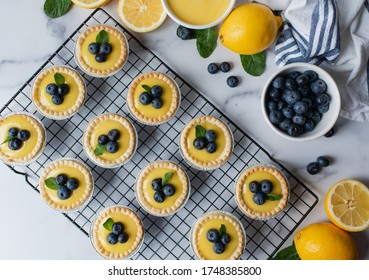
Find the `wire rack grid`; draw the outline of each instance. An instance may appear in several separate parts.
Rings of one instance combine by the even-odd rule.
[[[116,204],[126,205],[136,211],[143,221],[146,233],[144,245],[134,259],[193,259],[194,255],[190,248],[188,237],[192,225],[197,218],[206,212],[218,209],[230,212],[240,219],[247,233],[247,241],[246,250],[240,259],[270,259],[277,251],[318,202],[317,196],[283,166],[272,158],[267,151],[257,143],[211,103],[178,75],[102,9],[96,9],[40,68],[0,111],[1,115],[16,111],[26,111],[40,117],[47,130],[48,142],[43,154],[33,163],[22,168],[9,166],[14,172],[24,175],[27,182],[34,190],[39,191],[37,180],[45,165],[56,159],[63,157],[77,158],[91,168],[95,182],[95,190],[92,199],[88,205],[80,211],[64,215],[83,232],[88,235],[91,221],[95,214],[104,207]],[[37,112],[30,98],[30,93],[33,79],[42,69],[55,65],[67,65],[79,71],[73,57],[74,44],[80,33],[86,28],[96,24],[108,24],[124,31],[130,46],[129,58],[123,69],[110,78],[94,78],[82,73],[86,83],[88,95],[85,105],[80,111],[68,120],[58,121],[47,119]],[[285,211],[273,219],[262,221],[249,219],[238,209],[234,197],[234,180],[245,167],[258,163],[268,163],[280,167],[289,181],[291,190],[289,203]],[[149,163],[158,160],[171,160],[183,166],[189,175],[192,187],[190,199],[182,210],[172,216],[161,218],[146,213],[135,200],[134,187],[136,177],[140,170]],[[98,115],[108,112],[120,114],[130,119],[137,129],[139,140],[137,152],[131,160],[122,167],[114,169],[105,169],[97,166],[87,159],[81,144],[82,135],[89,121]],[[211,115],[219,118],[228,124],[234,136],[234,153],[228,162],[217,170],[205,172],[196,170],[188,166],[180,155],[178,147],[179,134],[187,122],[200,115]],[[182,95],[181,106],[176,116],[167,123],[156,127],[143,125],[132,119],[128,113],[125,96],[132,80],[139,74],[151,71],[158,71],[170,75],[179,85]]]

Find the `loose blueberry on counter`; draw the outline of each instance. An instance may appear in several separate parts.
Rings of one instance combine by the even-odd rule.
[[[195,30],[190,29],[183,26],[179,26],[176,33],[179,38],[183,40],[188,40],[193,39],[195,34]]]
[[[142,105],[148,105],[152,102],[153,98],[153,97],[150,93],[146,92],[142,92],[139,97],[139,100]]]
[[[161,191],[163,186],[162,185],[162,180],[161,178],[157,178],[153,180],[151,184],[153,190],[157,191]]]
[[[56,94],[52,96],[52,100],[53,104],[58,105],[62,104],[63,102],[63,97],[61,95],[57,94]]]
[[[313,162],[309,163],[306,167],[308,173],[312,175],[316,175],[320,171],[320,167],[318,163],[316,162]]]
[[[8,136],[15,137],[18,135],[19,130],[17,128],[13,127],[9,129],[8,132]]]
[[[327,87],[326,83],[322,80],[320,79],[316,79],[318,80],[313,81],[310,86],[311,91],[316,94],[321,94],[327,91]]]
[[[17,138],[18,136],[19,140],[24,141],[28,140],[30,137],[30,132],[27,130],[20,130],[18,133]]]
[[[120,233],[118,236],[118,242],[121,243],[125,243],[127,242],[129,238],[127,234],[125,233]]]
[[[159,203],[163,203],[165,199],[165,196],[163,192],[161,191],[156,191],[154,194],[154,200]]]
[[[207,141],[205,137],[199,137],[195,138],[195,139],[193,143],[194,147],[198,150],[201,150],[205,148],[207,144]]]
[[[66,187],[70,190],[72,191],[77,189],[79,187],[79,183],[78,179],[74,178],[69,178],[66,183]]]
[[[206,146],[206,151],[209,153],[214,153],[216,151],[217,147],[216,143],[214,142],[209,142]]]
[[[46,93],[50,95],[53,95],[58,93],[58,86],[56,84],[50,83],[52,84],[48,84],[46,87]]]
[[[158,86],[159,85],[154,85],[151,89],[151,91],[150,91],[153,96],[153,97],[157,98],[161,97],[161,96],[163,92],[163,91],[162,87]]]
[[[217,135],[215,131],[213,130],[207,130],[205,134],[205,137],[208,142],[215,142],[215,141],[217,137]]]
[[[107,55],[111,53],[112,51],[112,47],[110,43],[103,43],[100,45],[100,49],[99,50],[101,54],[103,54]]]
[[[311,70],[307,70],[303,73],[308,76],[310,81],[311,82],[317,79],[318,79],[318,75],[315,71]]]
[[[207,68],[209,73],[212,74],[216,74],[219,70],[219,66],[215,63],[210,63]]]
[[[166,197],[170,197],[174,195],[175,191],[175,187],[171,184],[168,184],[164,185],[162,190],[164,194]]]
[[[271,193],[273,188],[273,184],[268,180],[262,180],[260,183],[261,191],[262,193],[267,194]]]
[[[218,254],[222,254],[225,250],[225,245],[223,243],[217,242],[216,244],[215,242],[213,248],[215,253]]]
[[[12,150],[19,150],[22,146],[23,142],[20,139],[16,138],[12,138],[8,143],[8,147]]]
[[[94,43],[90,43],[88,47],[89,52],[94,55],[98,54],[100,50],[100,44],[93,42]]]
[[[108,132],[108,136],[109,140],[115,142],[119,140],[120,136],[120,132],[116,129],[112,129]]]
[[[261,189],[260,184],[256,181],[252,181],[251,183],[250,181],[249,188],[252,193],[256,193],[261,191]]]
[[[220,234],[218,230],[214,229],[209,229],[207,233],[207,237],[208,241],[213,242],[211,243],[219,242],[221,237],[220,238]]]
[[[118,237],[117,235],[113,233],[109,233],[107,237],[107,240],[109,244],[114,245],[118,242]]]
[[[153,98],[152,102],[152,106],[156,109],[158,109],[162,108],[163,104],[163,103],[162,99],[158,98]]]
[[[124,226],[121,222],[117,222],[113,224],[112,227],[112,233],[116,235],[118,235],[124,231]]]
[[[227,84],[228,86],[233,88],[238,86],[239,82],[239,79],[235,76],[231,76],[227,78]]]
[[[292,79],[294,80],[301,75],[301,72],[297,71],[294,71],[290,72],[287,76],[287,77]]]
[[[60,186],[64,186],[67,182],[68,178],[65,174],[61,173],[63,174],[58,174],[55,179],[56,179],[56,183]]]
[[[70,89],[70,87],[66,84],[61,84],[63,85],[59,85],[57,90],[59,95],[64,96],[69,93]]]
[[[317,163],[322,167],[328,167],[330,164],[329,158],[328,160],[327,158],[323,156],[319,156],[316,160]]]
[[[98,138],[98,143],[101,145],[106,145],[109,141],[109,139],[107,135],[100,135]]]
[[[285,83],[285,79],[281,76],[277,76],[277,77],[273,79],[272,84],[273,87],[278,89],[282,89],[283,88]]]
[[[95,55],[95,59],[98,63],[102,63],[106,61],[107,60],[107,56],[104,54],[97,54]]]
[[[71,191],[65,186],[60,186],[57,191],[57,195],[61,200],[65,200],[69,198],[71,195]]]
[[[253,196],[253,201],[258,205],[263,205],[265,203],[266,199],[266,194],[261,192],[257,192],[259,193],[255,193]]]
[[[229,234],[225,233],[224,232],[221,236],[221,243],[223,243],[225,245],[229,243],[230,242],[230,238]]]
[[[222,62],[220,65],[220,70],[224,73],[226,73],[230,71],[231,67],[231,65],[227,62]]]
[[[329,130],[324,136],[327,138],[329,138],[333,136],[335,132],[334,128],[333,128]]]
[[[107,143],[106,146],[106,151],[109,153],[115,153],[117,152],[119,148],[119,144],[117,142],[113,142],[111,141]]]

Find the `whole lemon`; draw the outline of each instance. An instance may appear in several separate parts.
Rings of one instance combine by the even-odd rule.
[[[263,5],[255,3],[247,3],[235,8],[224,21],[220,29],[219,37],[222,44],[227,48],[234,52],[241,54],[249,55],[258,53],[268,48],[276,38],[278,30],[282,23],[280,16],[275,16],[269,8]]]
[[[351,235],[345,231],[330,223],[316,223],[307,226],[304,228],[298,231],[294,237],[294,241],[297,253],[302,260],[353,260],[358,258],[358,249],[355,241]]]

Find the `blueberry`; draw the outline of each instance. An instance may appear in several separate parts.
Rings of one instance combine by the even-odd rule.
[[[112,233],[113,233],[118,236],[118,235],[124,231],[124,226],[121,222],[117,222],[113,224],[112,227]]]
[[[263,205],[265,203],[266,199],[266,194],[261,192],[257,192],[259,193],[255,193],[253,196],[253,201],[258,205]]]
[[[296,137],[300,135],[301,135],[302,131],[303,132],[301,127],[298,125],[293,123],[293,124],[290,125],[287,130],[288,135],[293,136],[291,137]]]
[[[268,94],[271,99],[277,101],[281,98],[281,91],[278,89],[273,87],[269,90]]]
[[[128,240],[129,239],[128,234],[124,233],[120,233],[118,236],[118,242],[121,243],[126,243]]]
[[[142,92],[139,97],[139,100],[142,105],[148,105],[152,102],[153,98],[153,97],[150,93],[146,92]]]
[[[16,138],[12,138],[8,143],[8,147],[12,150],[19,150],[22,146],[23,142],[20,139]]]
[[[335,132],[334,128],[333,128],[329,130],[324,136],[327,138],[329,138],[333,136]]]
[[[109,139],[107,135],[100,135],[98,138],[98,143],[101,145],[106,145],[109,141]]]
[[[215,63],[211,63],[207,66],[209,67],[207,68],[209,73],[212,74],[216,74],[219,70],[219,66]]]
[[[315,111],[314,113],[313,111],[313,116],[311,118],[314,122],[316,124],[320,122],[321,120],[321,114],[319,112]]]
[[[209,153],[214,153],[216,151],[217,147],[216,143],[214,142],[209,142],[206,146],[206,151]]]
[[[199,137],[195,138],[195,139],[193,143],[193,145],[196,149],[201,150],[205,148],[207,144],[207,141],[205,137]]]
[[[272,111],[269,115],[269,118],[272,123],[277,125],[278,124],[283,120],[283,116],[281,112],[277,110]]]
[[[319,105],[317,106],[317,110],[320,114],[324,114],[324,113],[328,112],[330,107],[328,103],[327,105]]]
[[[313,103],[313,101],[309,98],[305,97],[300,100],[305,103],[306,103],[306,104],[308,108],[312,107]]]
[[[61,95],[57,94],[56,94],[52,96],[52,101],[55,105],[59,105],[63,103],[63,97]]]
[[[162,190],[164,194],[166,197],[170,197],[174,195],[175,191],[175,187],[171,184],[168,184],[164,185]]]
[[[100,44],[98,43],[90,43],[88,47],[89,52],[94,55],[98,54],[100,50]]]
[[[288,89],[292,90],[297,89],[297,84],[295,80],[290,78],[287,78],[285,82],[285,87]]]
[[[310,163],[306,166],[306,168],[307,172],[312,175],[313,175],[317,174],[320,170],[320,167],[318,163],[316,162],[312,162]]]
[[[58,89],[58,94],[62,96],[64,96],[69,93],[70,89],[70,87],[66,84],[61,84],[63,85],[59,85],[57,91]]]
[[[282,113],[284,116],[285,117],[289,119],[291,119],[295,114],[294,110],[291,108],[286,107],[282,109]]]
[[[301,75],[296,78],[296,82],[298,86],[302,86],[307,84],[309,81],[309,77],[307,75],[303,74]]]
[[[214,243],[220,241],[220,234],[218,230],[214,229],[211,229],[207,231],[207,240]]]
[[[56,84],[52,83],[50,85],[49,83],[46,87],[46,93],[50,95],[53,95],[58,93],[58,86]]]
[[[311,119],[313,115],[313,111],[312,110],[308,110],[304,115],[307,119]]]
[[[72,191],[77,189],[79,187],[79,183],[78,179],[74,178],[69,178],[67,181],[66,186],[68,189]]]
[[[162,185],[162,180],[161,178],[157,178],[155,179],[151,182],[151,186],[153,190],[157,191],[161,191],[163,186]]]
[[[320,79],[316,79],[318,80],[313,81],[310,86],[311,91],[316,94],[321,94],[327,91],[327,87],[326,83],[322,80]]]
[[[325,157],[323,156],[319,156],[316,161],[321,167],[328,167],[330,165],[330,161]]]
[[[316,103],[319,105],[328,105],[330,101],[330,99],[329,95],[328,95],[324,93],[317,95],[316,99]]]
[[[8,136],[15,137],[16,137],[19,131],[17,128],[13,127],[9,129],[8,132]]]
[[[120,132],[116,129],[112,129],[108,132],[108,136],[109,140],[115,142],[119,140],[120,136]]]
[[[68,178],[65,174],[62,173],[62,174],[57,175],[56,178],[56,183],[60,186],[62,186],[66,185]]]
[[[315,126],[315,125],[313,121],[314,120],[308,119],[305,123],[303,127],[303,128],[305,132],[309,132],[313,130]]]
[[[278,124],[279,128],[284,131],[287,131],[288,128],[292,123],[291,119],[287,119],[287,118],[285,119]]]
[[[285,90],[283,94],[283,98],[286,103],[287,101],[287,104],[292,105],[296,103],[297,101],[301,100],[301,95],[298,91],[294,90]]]
[[[301,75],[301,72],[297,71],[294,71],[290,72],[287,76],[287,77],[292,79],[294,80]]]
[[[95,55],[95,59],[98,63],[102,63],[106,61],[107,59],[107,55],[103,54],[97,54]]]
[[[239,79],[235,76],[231,76],[227,78],[227,84],[228,86],[233,88],[237,86],[238,86],[239,82]]]
[[[217,135],[215,131],[213,130],[207,130],[205,134],[205,138],[206,138],[208,142],[215,142],[215,141],[217,137]]]
[[[288,105],[283,101],[281,99],[279,102],[278,100],[277,106],[277,110],[281,110]]]
[[[161,97],[161,96],[163,92],[163,90],[161,86],[155,85],[151,88],[151,91],[150,91],[154,98],[158,98]]]
[[[261,191],[261,189],[260,184],[256,181],[252,181],[251,183],[250,181],[249,188],[252,193],[256,193]]]
[[[161,191],[156,191],[154,194],[154,200],[159,203],[163,203],[165,199],[165,196],[163,192]]]
[[[109,43],[102,43],[100,46],[100,53],[107,55],[111,53],[112,51],[112,45]]]
[[[301,95],[305,97],[309,96],[310,92],[310,91],[307,85],[303,85],[305,86],[299,86],[297,89],[297,90]]]
[[[305,102],[301,101],[297,101],[294,105],[293,108],[296,113],[301,115],[305,113],[306,113],[307,109],[308,111],[308,106]]]
[[[65,200],[69,198],[71,194],[71,191],[65,186],[60,186],[57,191],[57,195],[61,200]]]
[[[221,243],[225,245],[229,243],[231,238],[230,238],[229,234],[225,233],[224,232],[221,236]]]
[[[278,89],[282,89],[284,87],[285,81],[284,77],[280,76],[277,76],[277,77],[273,79],[272,84],[273,87]]]
[[[112,245],[115,245],[118,241],[118,236],[115,234],[111,232],[111,233],[108,234],[107,239],[108,243]]]
[[[270,112],[277,109],[277,103],[274,101],[268,101],[266,105],[268,112]]]
[[[224,73],[226,73],[230,71],[231,67],[231,65],[227,62],[222,62],[220,65],[220,70]]]
[[[225,245],[223,243],[217,242],[218,243],[214,243],[213,249],[216,254],[222,254],[225,250]]]
[[[106,146],[106,151],[109,153],[115,153],[117,152],[119,148],[119,144],[117,142],[113,142],[111,141],[107,143]]]
[[[162,99],[158,98],[153,98],[152,102],[152,106],[156,109],[160,109],[163,105],[163,103]]]
[[[302,126],[304,125],[306,121],[306,117],[302,115],[295,115],[292,119],[293,123],[294,123],[298,125]]]
[[[303,73],[308,76],[310,81],[311,82],[317,79],[318,79],[318,75],[315,71],[311,70],[307,70]]]
[[[260,183],[261,188],[261,192],[267,194],[271,193],[273,188],[273,183],[268,180],[262,180]]]
[[[18,132],[18,136],[17,136],[21,141],[25,141],[29,139],[30,137],[30,132],[27,130],[21,130]]]
[[[195,36],[195,30],[190,29],[180,25],[177,29],[177,33],[176,31],[178,37],[183,40],[189,40],[194,38]]]

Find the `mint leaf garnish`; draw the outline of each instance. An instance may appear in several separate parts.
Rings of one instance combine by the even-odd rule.
[[[223,224],[221,224],[221,226],[219,230],[221,236],[222,235],[226,233],[226,226]]]
[[[167,174],[166,172],[162,178],[162,184],[163,186],[167,184],[174,174],[173,172],[167,172]]]
[[[210,56],[213,52],[215,50],[217,43],[217,36],[216,31],[214,27],[209,28],[196,31],[196,42],[198,53],[199,53],[201,57],[206,58]]]
[[[14,138],[11,136],[7,136],[4,140],[0,145],[1,145],[8,142]]]
[[[97,35],[96,39],[96,43],[102,44],[103,43],[108,43],[109,41],[109,39],[108,32],[104,30],[101,30]]]
[[[106,230],[111,231],[112,231],[112,227],[114,223],[113,219],[112,218],[108,218],[104,223],[103,226]]]
[[[65,79],[63,75],[59,73],[55,73],[54,75],[54,79],[57,86],[61,85],[65,83]]]
[[[266,198],[271,201],[276,201],[281,199],[283,197],[280,195],[276,195],[269,193],[270,194],[266,194]]]
[[[71,0],[46,0],[44,4],[44,11],[47,16],[51,18],[56,18],[61,16],[65,14],[68,10],[71,5]]]
[[[46,186],[47,187],[53,190],[58,190],[59,186],[56,181],[56,178],[54,177],[49,177],[51,178],[47,178],[44,182]]]
[[[97,145],[94,151],[94,154],[97,156],[103,155],[104,152],[106,148],[106,145],[98,144]]]
[[[260,52],[260,53],[252,55],[240,55],[242,65],[245,71],[249,74],[253,76],[259,76],[263,74],[265,70],[266,66],[266,51],[265,51]]]
[[[145,91],[149,93],[151,92],[151,87],[145,84],[143,84],[142,87],[142,89],[143,87]]]
[[[206,130],[203,126],[199,125],[196,125],[196,136],[195,134],[196,138],[201,137],[205,137],[206,131]]]
[[[283,249],[279,252],[277,254],[272,260],[300,260],[300,258],[296,250],[294,243],[292,245]]]

